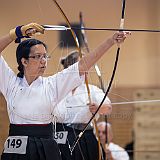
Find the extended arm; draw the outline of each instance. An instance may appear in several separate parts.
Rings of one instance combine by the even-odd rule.
[[[79,62],[79,69],[80,75],[82,75],[86,72],[105,54],[106,50],[107,52],[114,44],[118,43],[118,44],[123,42],[125,40],[126,36],[127,35],[131,33],[129,32],[116,32],[114,35],[106,40],[101,44],[92,52],[91,53],[86,55],[82,58],[81,59]]]

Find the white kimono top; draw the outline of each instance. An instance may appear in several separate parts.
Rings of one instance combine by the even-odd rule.
[[[87,91],[85,84],[83,84],[76,88],[74,94],[71,92],[70,91],[67,95],[57,106],[55,109],[54,113],[56,117],[58,123],[87,123],[91,117],[92,115],[87,104],[89,103]],[[104,96],[104,94],[102,90],[97,87],[93,85],[89,85],[91,95],[91,99],[92,103],[96,103],[99,105],[102,100]],[[108,97],[107,96],[104,103],[109,104],[111,103]]]
[[[127,152],[121,147],[118,145],[111,142],[108,147],[108,148],[111,152],[112,156],[114,160],[129,160],[129,156]]]
[[[53,111],[57,103],[61,100],[67,95],[69,91],[78,86],[85,80],[81,77],[79,75],[78,63],[77,63],[62,71],[52,76],[46,77],[40,77],[33,81],[31,85],[28,84],[25,78],[19,78],[6,63],[2,56],[0,58],[0,90],[4,96],[7,102],[7,107],[10,123],[15,124],[46,124],[52,122]]]

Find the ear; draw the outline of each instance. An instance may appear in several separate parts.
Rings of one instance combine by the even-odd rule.
[[[24,58],[22,58],[21,61],[24,67],[26,67],[28,64],[28,60]]]

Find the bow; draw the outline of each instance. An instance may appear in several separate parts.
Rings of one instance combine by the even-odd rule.
[[[70,29],[72,35],[76,44],[78,52],[79,52],[80,56],[81,58],[82,56],[81,50],[78,39],[73,29],[72,28],[69,20],[60,6],[57,2],[56,0],[51,0],[53,1],[60,12],[65,20],[67,24]]]
[[[87,38],[85,32],[84,28],[83,30],[84,26],[84,25],[82,17],[82,12],[80,12],[80,17],[81,29],[82,37],[84,44],[85,47],[88,53],[90,52],[90,50],[88,44]],[[97,64],[95,64],[94,67],[99,80],[100,86],[100,87],[105,94],[105,90],[101,74],[100,70]],[[105,129],[106,137],[106,142],[108,145],[108,141],[107,128],[107,124]],[[104,117],[105,119],[106,124],[108,120],[107,119],[107,115],[105,115]],[[96,135],[98,136],[98,139],[100,142],[99,137],[100,136]],[[98,130],[98,128],[96,129]],[[98,133],[97,131],[97,134],[98,134]]]
[[[117,51],[115,64],[113,72],[114,73],[111,78],[111,80],[109,84],[109,86],[107,90],[108,92],[105,93],[108,94],[112,84],[112,80],[113,81],[117,66],[118,62],[118,60],[120,52],[120,46],[118,43],[118,46]],[[123,29],[124,27],[124,22],[125,8],[125,0],[122,0],[122,10],[120,24],[120,29]],[[106,126],[106,135],[107,133],[107,124]],[[107,157],[107,159],[110,159],[110,157]]]
[[[72,151],[73,151],[80,138],[83,134],[85,130],[86,130],[88,126],[94,118],[100,109],[106,98],[109,92],[113,82],[115,75],[118,63],[119,56],[120,50],[120,44],[117,49],[117,52],[115,61],[113,70],[109,84],[106,92],[104,97],[96,111],[90,119],[89,121],[79,135],[76,140],[73,144],[71,150]],[[122,11],[120,25],[120,29],[123,28],[124,22],[125,4],[125,0],[123,0],[122,7]]]
[[[73,29],[72,28],[70,23],[67,17],[60,6],[57,2],[58,1],[54,0],[53,1],[59,10],[66,21],[67,24],[71,31],[73,37],[75,41],[77,48],[78,51],[80,55],[80,58],[82,58],[82,54],[78,39]],[[89,88],[87,75],[85,72],[85,82],[87,90],[88,95],[89,103],[91,103],[90,90]],[[74,150],[71,150],[71,155],[73,151]],[[80,136],[79,134],[80,138],[82,135]],[[77,141],[76,145],[78,143]],[[100,160],[100,155],[99,158]],[[97,131],[98,133],[98,130]]]
[[[90,53],[90,48],[89,50],[88,42],[85,31],[83,28],[84,28],[84,25],[82,16],[82,12],[81,11],[79,17],[80,15],[80,20],[81,28],[80,26],[81,29],[82,37],[84,44],[84,46],[87,52]],[[105,91],[105,90],[102,78],[100,70],[97,64],[95,64],[94,67],[99,80],[101,89],[103,90],[104,93]]]
[[[99,158],[100,160],[103,156],[102,155],[102,150],[100,142],[100,138],[99,137],[96,119],[94,119],[94,124],[97,137],[98,141],[98,148],[99,154]],[[89,49],[87,37],[84,30],[83,29],[81,29],[81,33],[84,46],[88,54],[89,52],[90,54],[90,49]],[[101,73],[97,64],[95,64],[94,67],[96,71],[97,75],[98,76],[101,87],[101,88],[103,91],[104,93],[104,87],[101,75]],[[84,28],[84,24],[82,16],[82,12],[80,12],[79,16],[80,20],[80,24],[81,28],[83,28]]]

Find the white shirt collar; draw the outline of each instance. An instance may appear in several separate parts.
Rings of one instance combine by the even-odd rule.
[[[22,86],[29,87],[30,86],[35,87],[42,83],[42,77],[40,76],[35,80],[30,84],[32,85],[29,85],[27,81],[25,75],[21,80],[21,82]]]

